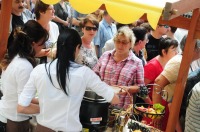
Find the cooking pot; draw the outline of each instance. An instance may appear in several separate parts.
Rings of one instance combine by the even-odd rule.
[[[81,104],[80,111],[80,122],[81,122],[84,129],[88,129],[93,132],[105,131],[107,125],[108,117],[108,108],[110,104],[102,97],[98,95],[94,92],[89,90],[90,91],[85,91],[85,93]]]

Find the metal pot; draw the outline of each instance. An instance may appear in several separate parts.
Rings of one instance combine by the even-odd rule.
[[[108,108],[110,104],[102,97],[97,95],[95,92],[91,91],[86,91],[83,98],[81,105],[80,112],[80,122],[82,123],[83,127],[89,129],[89,131],[96,131],[96,132],[100,131],[104,131],[106,127],[108,119]]]

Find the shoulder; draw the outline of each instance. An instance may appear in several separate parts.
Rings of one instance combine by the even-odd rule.
[[[168,61],[165,67],[167,68],[172,66],[176,66],[180,65],[180,64],[182,60],[182,55],[177,55],[175,56]]]
[[[48,23],[50,23],[50,27],[57,28],[58,28],[57,24],[55,22],[51,21]]]
[[[129,60],[135,63],[142,63],[142,60],[137,57],[131,50],[129,53],[128,61]]]

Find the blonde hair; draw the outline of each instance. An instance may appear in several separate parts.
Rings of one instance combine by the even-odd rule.
[[[131,46],[131,48],[133,48],[135,44],[136,39],[134,34],[132,30],[127,26],[122,26],[124,27],[119,28],[117,32],[114,37],[114,42],[118,36],[123,35],[130,40]]]

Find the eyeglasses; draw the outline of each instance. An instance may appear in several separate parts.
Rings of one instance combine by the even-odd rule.
[[[169,28],[169,26],[168,25],[164,25],[160,24],[159,26],[163,26],[165,28]]]
[[[118,39],[117,39],[114,41],[118,44],[120,44],[120,43],[124,45],[126,45],[131,42],[122,41]]]
[[[92,31],[90,30],[96,31],[99,29],[97,27],[93,27],[85,26],[85,29],[88,31]]]

